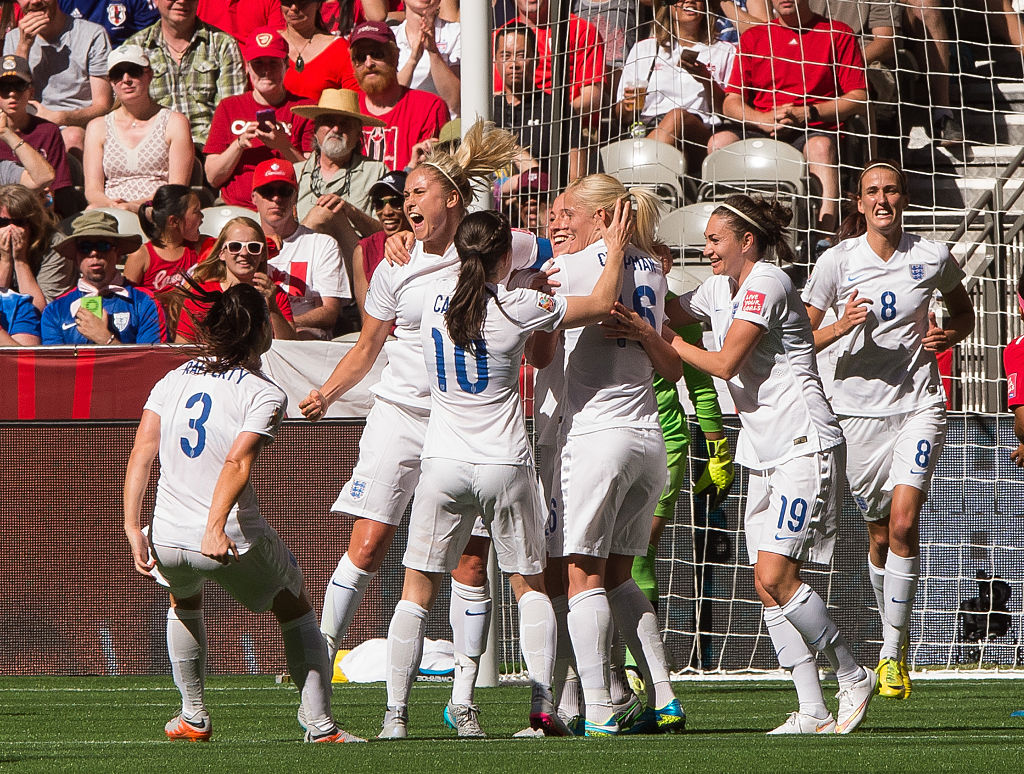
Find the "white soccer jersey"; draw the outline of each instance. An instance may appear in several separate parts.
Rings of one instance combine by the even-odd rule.
[[[925,351],[922,341],[928,329],[929,304],[936,290],[945,294],[955,289],[966,276],[944,245],[905,232],[895,253],[885,262],[868,245],[866,235],[846,240],[822,254],[802,294],[804,303],[823,310],[833,308],[840,317],[847,301],[855,289],[859,296],[871,299],[867,321],[837,342],[828,355],[836,360],[832,404],[837,414],[857,416],[885,416],[910,412],[926,406],[945,403],[934,352]]]
[[[649,357],[638,342],[607,339],[601,326],[592,326],[566,331],[562,423],[564,432],[579,433],[616,427],[659,428],[657,405],[652,388],[653,368]],[[659,331],[664,320],[664,303],[667,286],[660,261],[631,246],[626,252],[620,301],[639,314]],[[586,296],[592,292],[603,269],[607,249],[602,239],[579,252],[553,258],[552,263],[559,267],[557,292],[559,296]]]
[[[536,435],[537,446],[553,446],[557,444],[559,421],[561,414],[560,405],[564,382],[564,369],[565,353],[563,340],[560,335],[550,364],[542,369],[535,369],[534,394],[534,428]]]
[[[519,394],[519,372],[526,341],[535,330],[554,331],[565,314],[567,301],[527,289],[508,290],[496,285],[487,286],[494,295],[488,301],[481,342],[475,354],[455,347],[448,334],[444,315],[457,282],[450,279],[435,283],[424,307],[421,333],[432,402],[432,408],[422,454],[423,458],[440,457],[474,463],[499,464],[533,464]]]
[[[424,365],[420,328],[426,298],[436,281],[458,276],[460,260],[453,244],[440,256],[425,252],[422,243],[416,241],[409,262],[404,265],[392,265],[383,260],[374,272],[367,293],[364,308],[366,313],[381,321],[395,320],[395,339],[384,344],[384,349],[388,362],[378,383],[370,391],[397,404],[430,410],[430,387]],[[530,267],[536,259],[537,248],[536,240],[517,240],[513,234],[512,270]]]
[[[756,346],[727,384],[742,425],[737,447],[736,460],[749,468],[760,470],[771,468],[788,459],[824,450],[843,442],[841,429],[825,397],[815,361],[813,339],[807,314],[788,276],[776,266],[758,261],[738,289],[733,293],[733,280],[723,274],[706,279],[694,292],[680,297],[680,304],[695,318],[710,322],[717,349],[721,348],[734,318],[751,322],[764,330]]]
[[[239,368],[218,374],[204,372],[202,361],[192,360],[166,374],[154,387],[144,407],[160,416],[160,472],[152,525],[152,542],[159,545],[199,551],[205,531],[216,483],[230,448],[241,432],[252,432],[274,439],[285,412],[287,397],[279,387],[261,375]],[[272,530],[263,519],[251,483],[247,483],[229,514],[224,531],[236,544],[240,553],[246,551],[251,543]]]

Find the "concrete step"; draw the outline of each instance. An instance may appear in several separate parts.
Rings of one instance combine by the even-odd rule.
[[[910,182],[910,199],[923,207],[931,206],[943,210],[963,210],[972,207],[981,194],[994,188],[996,181],[995,177],[954,177],[913,175]],[[1007,181],[1004,190],[1004,195],[1008,198],[1024,184],[1024,180],[1018,178]],[[1009,208],[1010,213],[1024,213],[1024,195]]]
[[[994,80],[990,77],[964,79],[962,86],[962,101],[965,106],[982,109],[1009,110],[1018,109],[1024,106],[1024,82],[1017,80]]]

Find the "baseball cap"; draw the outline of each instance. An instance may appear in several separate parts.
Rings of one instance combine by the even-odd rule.
[[[266,57],[284,59],[288,59],[288,46],[282,36],[272,27],[266,26],[252,30],[241,49],[242,57],[247,63],[257,58]]]
[[[278,183],[286,183],[297,189],[298,185],[293,165],[280,159],[269,159],[259,164],[254,171],[252,182],[253,191],[267,184]]]
[[[373,184],[369,190],[371,196],[392,192],[400,195],[404,195],[404,187],[407,177],[407,173],[403,171],[393,171],[386,174]]]
[[[349,43],[352,48],[359,40],[369,40],[380,43],[396,43],[396,39],[394,34],[390,27],[384,22],[370,21],[366,21],[356,26],[352,31],[349,37]]]
[[[27,60],[22,57],[11,54],[3,56],[0,62],[0,77],[16,77],[28,83],[32,82],[31,72]]]
[[[123,45],[109,52],[107,63],[107,74],[118,65],[123,64],[134,64],[143,67],[150,67],[150,62],[144,50],[139,45]]]
[[[520,192],[531,191],[542,193],[546,193],[550,190],[549,185],[549,178],[547,174],[535,168],[522,172],[519,176],[519,184],[518,189]]]

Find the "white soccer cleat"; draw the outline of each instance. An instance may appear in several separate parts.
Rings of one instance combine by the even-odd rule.
[[[407,724],[407,711],[404,707],[397,709],[388,709],[385,714],[382,726],[382,730],[378,735],[378,739],[404,739],[408,737]]]
[[[875,671],[861,667],[863,675],[861,679],[840,686],[840,690],[836,695],[839,700],[839,708],[836,721],[835,734],[848,734],[858,727],[866,716],[868,705],[876,690],[877,676]]]
[[[459,737],[474,738],[487,737],[479,722],[479,708],[475,705],[454,704],[449,700],[443,712],[443,721],[446,726],[457,731]]]
[[[808,714],[797,711],[790,713],[787,719],[783,724],[767,733],[767,735],[823,734],[834,734],[836,729],[836,721],[830,712],[826,718],[817,718]]]

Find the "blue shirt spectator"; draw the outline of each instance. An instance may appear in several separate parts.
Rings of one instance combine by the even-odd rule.
[[[59,5],[62,11],[73,18],[81,18],[103,26],[108,34],[113,47],[119,47],[129,36],[159,20],[159,14],[153,4],[147,0],[123,0],[119,2],[110,2],[110,0],[59,0]]]
[[[11,342],[7,341],[8,337],[14,340],[14,344],[31,346],[39,343],[40,334],[40,316],[34,305],[30,296],[21,294],[11,289],[1,289],[0,294],[0,346],[12,346]]]

